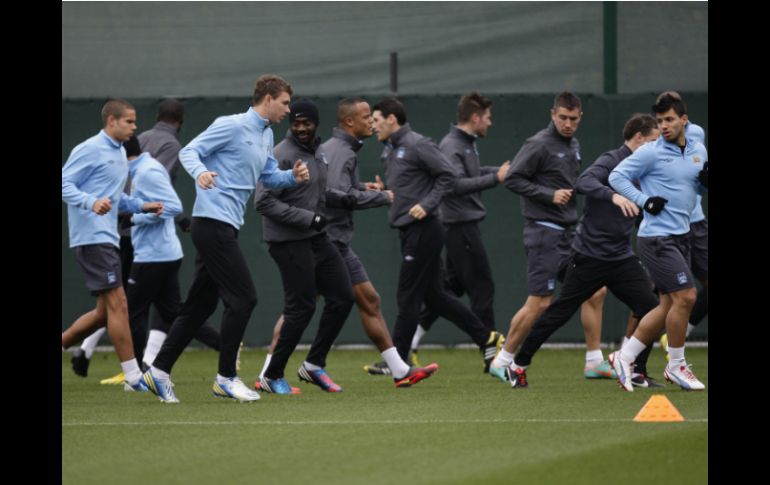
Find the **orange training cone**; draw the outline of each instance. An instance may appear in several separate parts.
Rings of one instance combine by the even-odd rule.
[[[653,394],[635,417],[633,421],[642,422],[676,422],[685,420],[681,414],[664,394]]]

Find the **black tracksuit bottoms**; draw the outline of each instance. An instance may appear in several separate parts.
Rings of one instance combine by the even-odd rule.
[[[478,221],[471,221],[445,225],[446,270],[445,287],[459,297],[466,293],[469,297],[472,311],[476,314],[488,330],[495,330],[494,301],[495,286],[487,254],[478,225]],[[439,315],[424,306],[420,316],[420,324],[424,329],[429,330]]]
[[[224,308],[220,331],[221,339],[218,372],[223,377],[229,378],[237,376],[235,366],[238,349],[250,317],[257,302],[256,291],[244,256],[237,242],[238,230],[228,223],[208,218],[194,217],[191,229],[191,235],[196,251],[194,278],[185,303],[171,327],[167,338],[153,364],[158,369],[170,373],[173,365],[204,323],[215,311],[219,298],[223,300]]]
[[[634,315],[640,318],[658,305],[658,300],[651,290],[652,283],[639,258],[635,256],[615,261],[600,260],[577,253],[573,253],[568,265],[560,293],[533,325],[532,329],[515,356],[515,364],[522,366],[529,365],[534,355],[553,333],[564,325],[580,307],[583,302],[587,300],[602,287],[606,286],[614,295],[631,309]]]
[[[179,313],[183,305],[181,300],[178,274],[182,263],[182,259],[174,261],[162,262],[136,262],[132,264],[130,277],[126,289],[130,326],[135,356],[138,362],[142,361],[149,329],[158,330],[168,334],[170,327]],[[220,350],[220,340],[219,333],[212,325],[203,324],[195,334],[195,338],[215,350]],[[159,318],[153,318],[150,326],[150,311],[151,305],[155,305]]]
[[[323,233],[308,239],[275,243],[270,243],[269,251],[280,270],[284,291],[284,322],[269,365],[265,372],[265,377],[272,379],[282,378],[289,358],[295,349],[315,312],[317,294],[323,295],[325,302],[317,333],[305,361],[320,367],[325,367],[327,355],[340,332],[354,303],[354,297],[347,268],[338,250],[331,242],[326,234]]]
[[[420,312],[423,302],[429,310],[451,321],[471,337],[474,342],[481,347],[486,343],[490,332],[476,315],[460,300],[445,288],[441,268],[441,251],[444,241],[444,231],[436,217],[429,217],[400,228],[402,260],[399,276],[397,295],[398,313],[393,333],[393,341],[402,359],[407,360],[410,344],[420,319]]]

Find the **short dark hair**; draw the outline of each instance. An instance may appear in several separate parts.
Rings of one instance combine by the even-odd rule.
[[[669,91],[665,91],[660,94],[656,100],[656,103],[660,101],[663,96],[669,95],[675,98],[676,99],[682,99],[681,95],[676,91],[670,90]]]
[[[136,135],[134,134],[127,140],[123,144],[124,149],[125,147],[127,157],[136,157],[141,155],[142,151],[140,147],[140,144]]]
[[[657,114],[664,113],[672,109],[673,109],[678,116],[681,117],[687,114],[687,109],[685,104],[681,97],[678,93],[669,91],[663,93],[657,98],[656,102],[652,107],[652,111]]]
[[[461,123],[469,121],[473,114],[483,115],[486,110],[491,107],[492,101],[486,97],[477,92],[472,92],[460,98],[457,109],[457,121]]]
[[[337,106],[336,117],[338,124],[342,124],[345,118],[354,116],[356,111],[356,105],[360,103],[366,103],[367,101],[360,97],[350,97],[342,99],[338,102]]]
[[[558,93],[554,99],[553,108],[554,111],[561,107],[571,111],[571,110],[578,109],[578,110],[582,109],[582,105],[581,100],[578,96],[571,92],[565,90],[565,92]]]
[[[383,117],[387,117],[392,114],[396,117],[399,125],[404,125],[407,121],[406,112],[403,104],[398,99],[391,97],[382,100],[373,107],[371,111],[376,111],[378,110],[382,113]]]
[[[256,104],[260,103],[265,96],[269,94],[274,98],[277,98],[282,92],[286,92],[291,96],[293,91],[289,83],[279,76],[271,74],[267,74],[259,77],[256,82],[253,99],[253,103]]]
[[[169,98],[162,100],[159,104],[156,120],[171,123],[182,122],[184,117],[184,106],[179,100]]]
[[[635,113],[626,123],[623,130],[623,136],[625,141],[629,140],[637,133],[641,133],[643,137],[649,135],[654,129],[658,127],[658,124],[655,118],[648,114]]]
[[[122,99],[109,99],[102,108],[101,114],[103,125],[106,125],[108,117],[112,116],[117,119],[122,118],[127,110],[135,110],[134,106]]]

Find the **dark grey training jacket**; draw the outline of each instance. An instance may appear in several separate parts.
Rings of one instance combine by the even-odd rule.
[[[394,192],[394,201],[389,210],[389,222],[391,226],[401,228],[417,220],[407,213],[414,205],[419,203],[429,216],[435,216],[440,202],[444,196],[453,190],[456,176],[450,163],[432,140],[411,130],[407,122],[390,137],[390,151],[384,154],[385,175],[387,180],[387,187]]]
[[[563,227],[572,226],[577,220],[577,198],[574,193],[567,204],[559,206],[553,203],[553,195],[557,189],[574,189],[580,166],[580,146],[578,140],[573,137],[569,139],[562,137],[551,121],[547,127],[526,140],[514,159],[504,181],[506,187],[521,196],[521,205],[522,215],[529,220],[552,222]]]
[[[495,187],[498,183],[497,174],[498,167],[484,167],[480,165],[479,155],[476,145],[476,136],[469,134],[453,125],[448,134],[444,137],[439,145],[440,149],[452,165],[458,176],[454,189],[451,193],[444,197],[439,208],[440,217],[443,223],[448,224],[483,220],[486,214],[486,209],[481,200],[481,191],[487,189]]]
[[[284,140],[274,147],[274,155],[278,162],[278,168],[282,170],[290,170],[298,158],[306,163],[310,174],[310,181],[290,187],[279,189],[267,189],[259,182],[255,195],[256,210],[263,216],[263,240],[270,242],[282,242],[306,239],[323,232],[311,229],[310,225],[315,214],[324,214],[328,196],[330,203],[339,203],[338,195],[326,191],[327,165],[321,157],[316,156],[320,138],[316,138],[311,147],[301,145],[289,131]]]
[[[366,209],[390,204],[390,200],[385,193],[366,189],[359,179],[358,164],[356,155],[364,143],[343,130],[335,127],[331,138],[322,144],[319,150],[320,156],[328,162],[327,188],[336,190],[346,194],[353,194],[356,198],[356,209]],[[327,225],[326,230],[331,240],[343,242],[347,244],[352,240],[354,230],[353,211],[342,208],[335,208],[329,207],[326,212],[327,216]]]
[[[631,237],[635,227],[635,217],[625,217],[620,208],[612,203],[612,196],[616,193],[608,184],[609,173],[623,160],[633,152],[624,144],[620,148],[604,153],[578,177],[576,188],[578,192],[586,195],[584,214],[576,228],[576,235],[573,241],[573,248],[580,253],[597,259],[610,261],[624,259],[634,255],[631,245]]]

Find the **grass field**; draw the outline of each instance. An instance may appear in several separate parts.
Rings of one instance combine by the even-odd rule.
[[[119,372],[115,353],[95,353],[86,380],[71,372],[68,353],[62,354],[62,484],[210,484],[260,483],[281,484],[556,484],[704,484],[708,482],[708,349],[688,349],[687,356],[697,376],[706,384],[706,392],[686,392],[670,384],[662,390],[687,420],[680,423],[638,423],[631,421],[653,392],[642,388],[632,393],[622,392],[613,380],[589,381],[582,378],[583,350],[542,350],[528,372],[530,388],[519,390],[481,373],[481,357],[472,350],[422,350],[421,363],[438,362],[441,370],[430,379],[408,389],[395,389],[391,378],[366,375],[361,366],[380,359],[376,351],[333,351],[326,369],[345,390],[340,394],[328,394],[308,384],[299,385],[295,372],[306,352],[299,352],[288,362],[288,382],[303,389],[300,396],[263,395],[259,402],[242,404],[213,397],[210,391],[216,369],[216,354],[212,351],[185,352],[172,373],[180,405],[163,405],[151,394],[124,393],[122,387],[99,385],[99,380]],[[265,350],[244,351],[241,377],[251,386],[263,362]],[[655,348],[650,359],[650,374],[662,381],[663,353]]]

